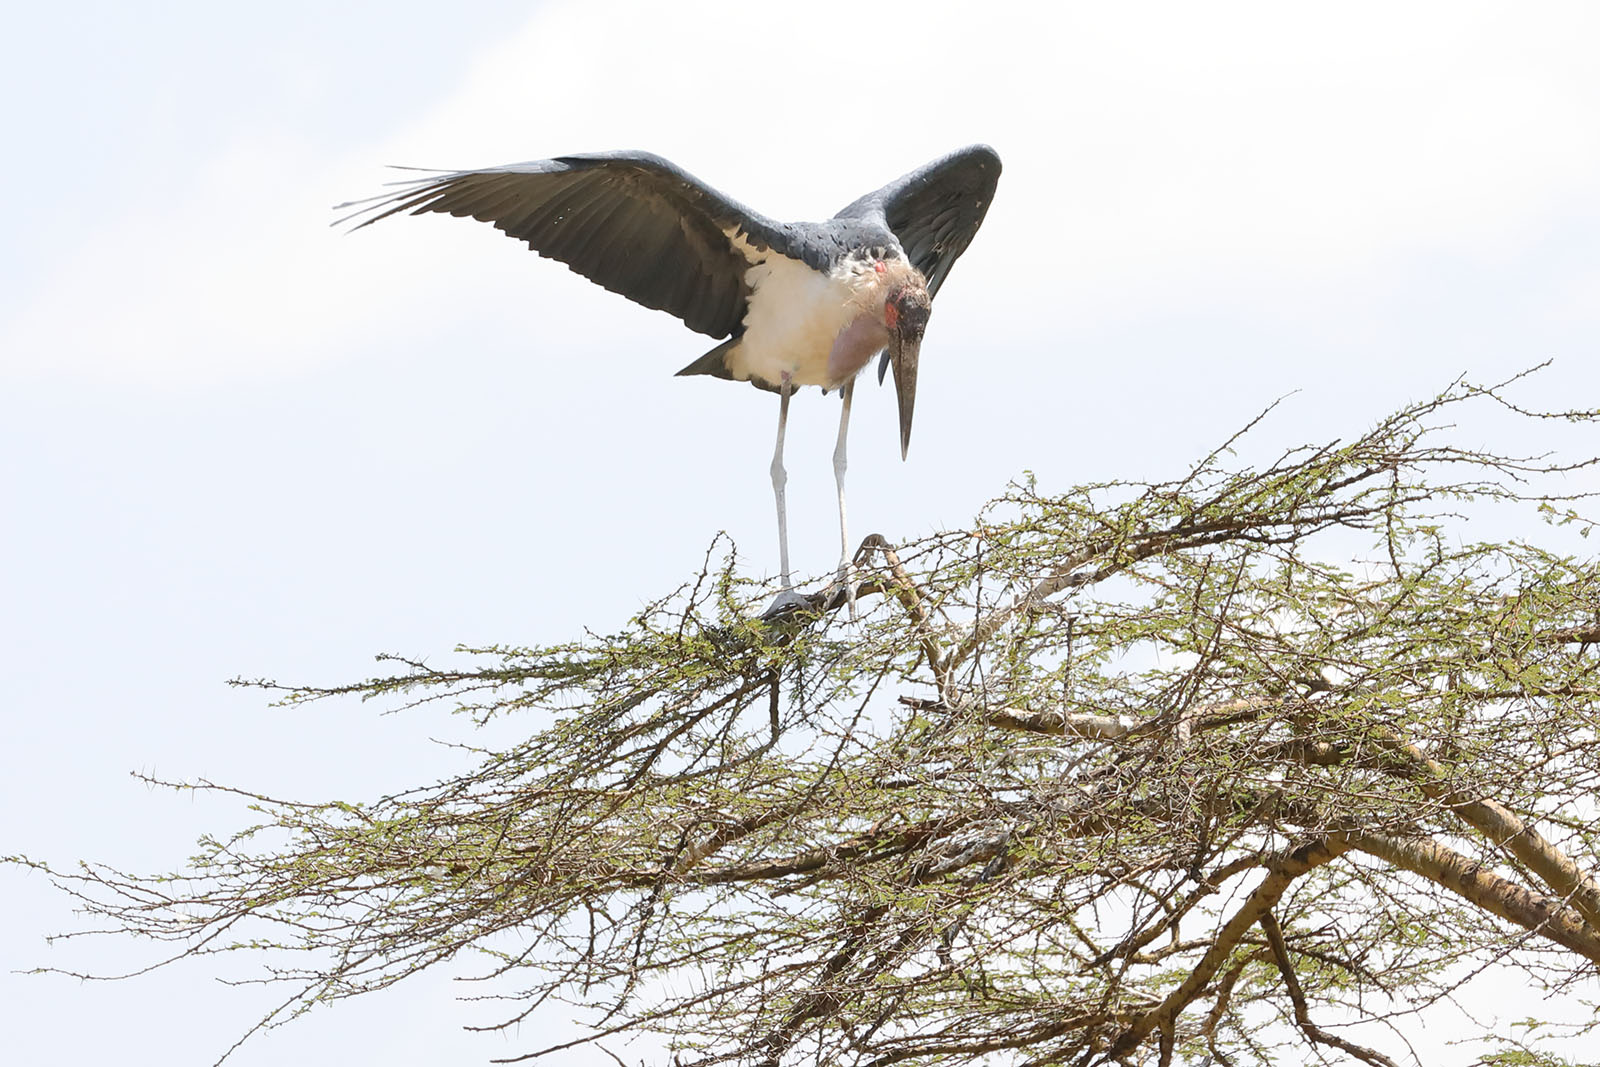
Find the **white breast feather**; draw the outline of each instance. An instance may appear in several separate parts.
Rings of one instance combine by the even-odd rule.
[[[751,291],[743,338],[728,360],[728,369],[736,378],[745,379],[755,376],[777,386],[787,371],[795,385],[835,386],[843,383],[829,379],[829,353],[838,335],[862,313],[881,308],[883,296],[877,272],[864,264],[844,266],[829,275],[780,254],[755,250],[737,233],[728,234],[734,245],[754,263],[744,276]]]

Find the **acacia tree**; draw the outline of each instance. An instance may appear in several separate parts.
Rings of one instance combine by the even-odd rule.
[[[1343,443],[1293,449],[1266,466],[1230,469],[1238,436],[1172,482],[1097,484],[1052,497],[1017,485],[965,529],[896,548],[874,536],[861,546],[860,621],[848,621],[837,587],[779,619],[759,614],[765,595],[724,560],[611,635],[554,647],[462,649],[456,668],[391,657],[386,676],[324,689],[251,681],[290,702],[349,696],[526,722],[526,740],[441,783],[363,802],[300,803],[247,794],[263,822],[214,839],[173,876],[138,876],[96,865],[45,871],[109,930],[174,942],[174,959],[259,950],[287,997],[257,1028],[475,952],[511,1027],[556,1000],[585,1007],[595,1041],[647,1032],[665,1039],[676,1063],[1273,1063],[1293,1045],[1380,1065],[1406,1057],[1402,1020],[1483,967],[1518,967],[1526,980],[1571,993],[1600,970],[1597,700],[1600,584],[1595,565],[1521,540],[1481,544],[1465,535],[1461,514],[1494,505],[1588,532],[1562,475],[1588,464],[1495,455],[1448,444],[1447,420],[1463,405],[1509,405],[1502,390],[1459,384]],[[1392,1031],[1357,1041],[1340,1023],[1382,1018]],[[1528,1045],[1482,1062],[1558,1062]],[[1600,413],[1513,411],[1524,417],[1600,422]],[[200,781],[172,788],[236,791]]]

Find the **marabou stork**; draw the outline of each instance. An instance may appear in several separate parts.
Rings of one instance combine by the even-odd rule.
[[[805,384],[840,390],[842,408],[834,457],[841,536],[840,580],[852,594],[844,489],[847,432],[854,378],[880,350],[879,380],[891,369],[897,395],[902,459],[909,445],[920,349],[932,299],[984,219],[1002,167],[993,149],[975,144],[936,160],[853,202],[824,223],[780,223],[747,209],[658,155],[629,151],[573,155],[485,169],[442,173],[401,184],[405,189],[340,207],[358,207],[359,228],[398,212],[441,212],[485,221],[589,279],[640,304],[671,313],[692,329],[724,341],[678,372],[745,381],[780,394],[780,413],[771,473],[777,511],[783,591],[773,609],[799,599],[793,592],[787,542],[783,442],[791,391]]]

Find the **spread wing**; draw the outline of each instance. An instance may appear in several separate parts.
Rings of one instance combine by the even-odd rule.
[[[751,264],[745,250],[790,254],[788,228],[743,207],[665,159],[648,153],[624,151],[566,156],[487,169],[450,172],[402,183],[404,190],[341,206],[359,208],[343,219],[362,218],[356,229],[397,213],[439,212],[488,222],[542,255],[563,262],[579,274],[646,307],[669,312],[697,331],[720,339],[739,329],[750,293],[743,276]]]
[[[913,265],[925,276],[930,295],[935,295],[958,257],[966,250],[981,224],[994,194],[1001,169],[999,156],[987,145],[972,145],[929,163],[845,207],[836,217],[879,220],[894,233]]]

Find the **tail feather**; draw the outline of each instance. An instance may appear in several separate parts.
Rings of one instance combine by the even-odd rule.
[[[740,342],[740,337],[730,337],[677,372],[678,376],[706,374],[728,380],[735,380],[727,366],[727,360],[732,351]]]
[[[747,381],[756,388],[775,393],[779,392],[778,387],[757,377],[739,378],[729,368],[728,363],[741,339],[738,335],[724,341],[677,372],[677,376],[704,374],[731,381]]]

